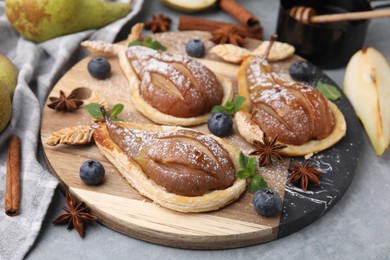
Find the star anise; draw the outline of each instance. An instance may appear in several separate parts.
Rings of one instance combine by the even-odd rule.
[[[66,195],[66,199],[68,207],[64,206],[63,209],[66,213],[60,216],[53,221],[53,224],[68,223],[67,229],[71,231],[74,227],[82,238],[85,234],[84,227],[84,221],[90,221],[92,222],[98,220],[95,216],[86,212],[88,209],[83,202],[77,203],[75,199],[71,195],[68,191]]]
[[[228,44],[228,43],[240,46],[243,46],[244,44],[245,35],[240,32],[236,27],[232,26],[224,26],[220,28],[213,31],[212,32],[212,36],[211,41],[212,41],[217,44]]]
[[[309,182],[315,185],[316,186],[320,185],[320,182],[317,176],[322,172],[316,168],[310,167],[310,162],[306,162],[303,166],[300,162],[296,161],[295,162],[291,167],[290,166],[289,172],[291,172],[291,176],[289,180],[289,183],[297,182],[300,180],[302,190],[306,192]]]
[[[282,157],[279,153],[278,151],[283,149],[287,147],[286,145],[278,144],[276,143],[278,139],[278,135],[273,138],[269,137],[264,132],[263,141],[263,142],[256,140],[253,141],[255,146],[257,146],[258,150],[250,153],[249,155],[252,155],[259,156],[259,165],[260,167],[272,162],[272,160],[275,160],[280,162],[282,161]]]
[[[71,112],[75,110],[84,103],[83,102],[83,101],[76,99],[77,95],[77,90],[73,90],[69,96],[66,96],[64,92],[60,89],[60,96],[58,97],[49,97],[49,101],[50,99],[51,103],[47,105],[50,108],[54,109],[58,111],[66,111]]]
[[[165,32],[169,30],[171,23],[172,22],[170,17],[159,14],[161,15],[153,15],[153,20],[149,21],[144,23],[145,28],[154,32]]]

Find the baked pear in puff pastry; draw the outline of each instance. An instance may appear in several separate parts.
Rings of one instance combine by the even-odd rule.
[[[135,46],[127,47],[117,44],[109,44],[99,41],[87,41],[82,43],[82,46],[87,47],[91,52],[99,54],[112,54],[118,56],[122,70],[127,78],[131,89],[131,96],[137,110],[144,115],[156,123],[166,125],[188,126],[201,124],[207,122],[212,106],[224,104],[232,98],[234,92],[232,83],[229,79],[219,75],[214,74],[211,70],[194,59],[186,56],[176,56],[142,46]]]
[[[245,180],[236,179],[235,174],[238,163],[238,150],[221,140],[217,140],[210,136],[196,131],[177,127],[142,124],[136,124],[124,122],[112,122],[106,119],[106,123],[99,124],[93,135],[95,142],[101,151],[131,185],[140,193],[163,207],[182,212],[202,212],[216,210],[238,199],[247,186]]]
[[[242,111],[238,112],[235,117],[239,132],[246,140],[252,143],[255,140],[262,140],[264,131],[269,136],[273,137],[278,136],[278,141],[289,146],[281,151],[282,154],[292,156],[301,156],[321,151],[333,145],[337,142],[345,135],[346,129],[346,123],[343,115],[336,105],[331,102],[318,91],[312,87],[296,82],[288,82],[276,73],[266,59],[268,51],[264,56],[250,56],[242,63],[239,69],[238,76],[239,95],[243,96],[247,98]]]

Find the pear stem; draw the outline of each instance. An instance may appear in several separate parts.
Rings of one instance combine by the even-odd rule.
[[[270,53],[272,47],[274,43],[277,39],[278,35],[277,37],[277,34],[273,34],[270,39],[269,45],[267,47],[265,51],[262,56],[265,59],[267,59]]]
[[[103,106],[100,106],[100,110],[105,120],[105,122],[109,122],[109,123],[111,122],[110,118],[107,113],[107,112]]]

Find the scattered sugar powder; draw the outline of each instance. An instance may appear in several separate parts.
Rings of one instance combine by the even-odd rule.
[[[166,155],[166,157],[179,158],[186,157],[184,161],[193,167],[197,168],[205,172],[221,172],[228,165],[229,161],[224,154],[222,148],[215,140],[208,136],[199,133],[188,135],[186,131],[181,130],[177,131],[159,132],[148,131],[121,127],[109,121],[107,125],[121,140],[118,145],[125,151],[127,155],[133,158],[137,158],[145,149],[148,149],[148,155],[152,158],[156,156]],[[198,144],[196,147],[192,141],[186,143],[186,138],[196,139]]]

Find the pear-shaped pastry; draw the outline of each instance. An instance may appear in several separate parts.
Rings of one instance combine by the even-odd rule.
[[[239,95],[247,97],[244,109],[236,114],[236,120],[239,132],[247,141],[262,140],[264,131],[269,136],[273,137],[278,136],[278,141],[289,146],[280,152],[286,155],[300,156],[318,152],[331,146],[341,139],[345,135],[346,129],[346,123],[343,115],[338,108],[318,91],[310,86],[295,82],[287,82],[274,72],[272,67],[266,60],[267,53],[263,56],[249,56],[241,65],[238,74]]]
[[[109,44],[102,42],[96,42],[86,41],[81,44],[94,53],[101,54],[113,54],[118,56],[122,70],[127,78],[131,89],[131,96],[137,110],[153,121],[160,124],[169,125],[185,126],[196,125],[207,122],[212,107],[216,105],[220,105],[231,99],[233,95],[233,89],[232,82],[227,78],[215,74],[205,66],[194,59],[184,56],[176,56],[142,46],[135,46],[127,47],[117,44]]]
[[[127,57],[136,75],[140,79],[140,83],[132,86],[132,95],[133,101],[143,114],[158,123],[172,125],[178,125],[197,124],[207,121],[208,116],[213,106],[223,104],[226,100],[225,92],[231,96],[231,82],[221,77],[219,78],[211,71],[206,67],[194,59],[184,56],[175,56],[145,47],[139,46],[128,47],[126,53]]]
[[[236,149],[221,141],[199,132],[176,127],[128,123],[107,121],[99,125],[94,133],[94,140],[98,147],[109,160],[138,192],[160,205],[173,210],[184,212],[200,212],[216,210],[236,200],[246,188],[245,180],[236,179],[235,175],[236,171],[238,156]]]

